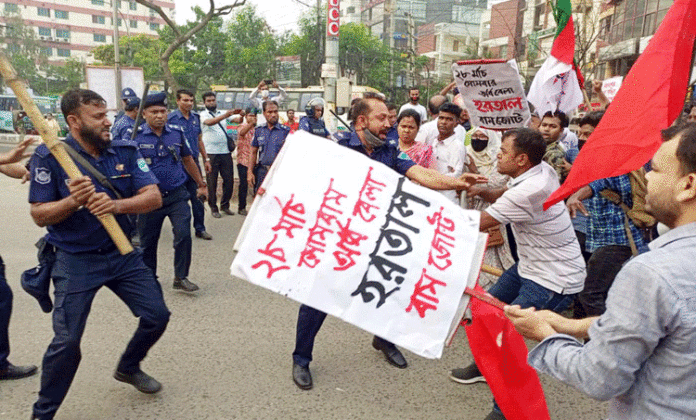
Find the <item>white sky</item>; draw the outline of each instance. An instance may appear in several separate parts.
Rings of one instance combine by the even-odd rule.
[[[295,31],[297,28],[297,22],[301,15],[309,11],[308,7],[303,5],[295,0],[247,0],[245,4],[252,4],[256,6],[257,14],[265,18],[271,28],[272,28],[279,34],[288,30]],[[176,22],[182,25],[185,21],[194,19],[194,14],[191,9],[193,6],[198,5],[205,11],[209,10],[210,0],[175,0],[176,8]],[[215,0],[216,7],[234,3],[234,0]],[[315,0],[302,0],[302,3],[315,4]],[[227,20],[230,17],[222,17]]]

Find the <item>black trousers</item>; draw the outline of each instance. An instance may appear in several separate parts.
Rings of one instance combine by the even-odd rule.
[[[238,176],[239,176],[238,205],[238,210],[245,210],[247,203],[248,185],[247,176],[248,167],[241,164],[237,164]]]
[[[632,257],[630,246],[614,245],[597,248],[592,254],[587,265],[587,275],[583,291],[578,295],[578,299],[584,310],[584,316],[598,316],[604,313],[606,309],[606,301],[609,290],[616,276],[621,269],[624,263]]]
[[[217,198],[217,194],[218,176],[222,177],[222,195],[220,203],[220,210],[229,209],[231,197],[233,192],[234,172],[234,164],[230,153],[224,154],[215,154],[209,155],[212,171],[207,177],[208,189],[208,202],[212,212],[218,211]]]
[[[8,330],[12,308],[13,296],[12,292],[6,281],[5,274],[5,267],[2,258],[0,258],[0,370],[5,369],[8,365],[7,357],[8,357],[10,351]]]

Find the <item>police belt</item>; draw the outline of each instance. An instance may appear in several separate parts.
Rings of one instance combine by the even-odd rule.
[[[162,198],[164,198],[174,194],[185,188],[184,184],[180,186],[173,188],[175,189],[169,190],[160,190],[161,192]]]

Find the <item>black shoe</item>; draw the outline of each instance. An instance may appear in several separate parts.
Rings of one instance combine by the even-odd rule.
[[[117,371],[114,374],[114,378],[119,381],[133,385],[140,392],[148,394],[153,394],[158,392],[161,390],[162,386],[157,380],[140,370],[131,374],[124,373]]]
[[[175,289],[182,290],[187,292],[191,292],[199,290],[199,287],[194,283],[185,278],[179,279],[181,278],[175,278],[173,282],[173,288]]]
[[[300,365],[295,363],[293,365],[292,374],[294,383],[302,390],[310,390],[313,386],[311,374],[308,367],[304,367]]]
[[[220,213],[216,210],[214,211],[212,211],[212,217],[215,218],[220,218],[222,217]]]
[[[229,216],[236,214],[228,208],[224,209],[221,209],[223,210],[221,211],[227,215],[231,215]]]
[[[206,231],[196,231],[195,234],[196,237],[199,238],[207,240],[211,240],[214,238]]]
[[[408,366],[407,362],[402,354],[396,347],[396,346],[390,343],[386,343],[381,339],[375,336],[373,339],[372,345],[375,349],[383,352],[387,361],[392,365],[399,368],[403,369]]]
[[[505,416],[500,411],[493,409],[485,418],[484,420],[506,420]]]
[[[242,216],[246,216],[248,213],[246,209],[240,209],[242,210],[238,210],[238,214]]]
[[[473,363],[468,366],[464,368],[459,368],[451,370],[449,374],[449,378],[454,381],[459,383],[466,384],[471,384],[479,382],[486,382],[485,377],[481,373],[475,363]]]
[[[19,379],[27,377],[34,375],[37,371],[37,366],[30,365],[26,366],[16,366],[9,364],[4,370],[0,370],[0,380],[12,380]]]

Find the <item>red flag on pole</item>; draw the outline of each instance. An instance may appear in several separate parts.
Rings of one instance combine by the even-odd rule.
[[[472,323],[466,327],[466,333],[477,366],[485,378],[502,412],[507,420],[550,420],[543,392],[537,373],[527,362],[527,348],[523,338],[514,328],[501,309],[480,299],[471,299]],[[476,291],[486,293],[477,285]]]
[[[696,30],[696,0],[675,0],[660,26],[645,50],[631,68],[613,102],[579,154],[568,177],[562,186],[551,195],[544,205],[545,210],[594,180],[622,175],[639,168],[651,159],[661,143],[660,130],[668,127],[678,116],[682,110],[689,80]]]

